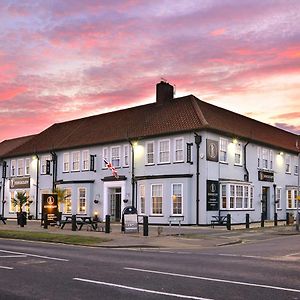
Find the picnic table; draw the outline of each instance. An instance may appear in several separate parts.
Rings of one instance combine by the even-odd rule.
[[[90,229],[94,231],[104,231],[103,226],[99,226],[100,221],[99,220],[95,220],[91,217],[87,216],[76,216],[76,226],[79,231],[81,230],[84,225],[88,225],[87,229]],[[66,224],[72,224],[72,216],[65,216],[65,219],[61,221],[61,229],[63,229]]]

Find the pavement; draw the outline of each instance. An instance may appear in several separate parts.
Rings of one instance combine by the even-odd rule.
[[[95,246],[109,248],[153,248],[176,249],[201,249],[205,248],[227,246],[242,243],[248,243],[252,241],[263,240],[284,235],[300,235],[300,233],[295,229],[295,225],[286,226],[284,222],[279,222],[277,227],[273,226],[273,222],[265,222],[265,227],[261,228],[259,223],[251,224],[250,229],[246,229],[244,225],[232,225],[232,230],[228,230],[223,226],[216,226],[213,228],[209,226],[161,226],[149,225],[149,236],[143,236],[143,228],[140,224],[140,229],[138,233],[122,233],[120,224],[111,223],[111,232],[108,234],[101,232],[88,231],[85,225],[81,231],[72,231],[69,223],[62,229],[56,226],[49,226],[47,230],[42,227],[40,221],[33,220],[27,221],[27,225],[22,228],[16,224],[16,220],[8,220],[6,225],[0,223],[0,230],[12,230],[36,232],[45,232],[61,234],[68,234],[99,237],[105,238],[109,240]]]

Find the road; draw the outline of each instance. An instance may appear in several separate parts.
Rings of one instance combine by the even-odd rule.
[[[0,239],[0,299],[156,299],[296,299],[300,299],[300,235],[295,236],[282,236],[270,239],[253,241],[243,244],[195,250],[129,249],[105,249],[9,240]]]

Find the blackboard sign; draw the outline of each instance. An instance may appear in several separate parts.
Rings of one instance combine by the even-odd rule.
[[[57,194],[42,194],[42,215],[43,219],[46,213],[47,215],[48,224],[57,222],[58,216],[58,203]]]
[[[207,211],[218,211],[219,209],[219,182],[217,181],[207,180]]]

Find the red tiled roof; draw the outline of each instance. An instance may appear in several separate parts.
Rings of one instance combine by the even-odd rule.
[[[55,150],[69,149],[94,145],[124,141],[129,139],[149,137],[206,129],[222,132],[230,136],[255,141],[291,151],[297,152],[296,146],[296,141],[299,136],[249,118],[215,106],[200,100],[192,95],[183,97],[174,99],[163,104],[154,103],[84,118],[56,124],[53,125],[34,137],[31,141],[26,143],[12,151],[6,156],[13,156],[28,155],[34,153],[40,153]]]
[[[13,139],[5,140],[0,143],[0,158],[5,155],[5,154],[10,152],[14,149],[25,143],[34,137],[36,135],[29,135],[31,136],[27,136]]]

